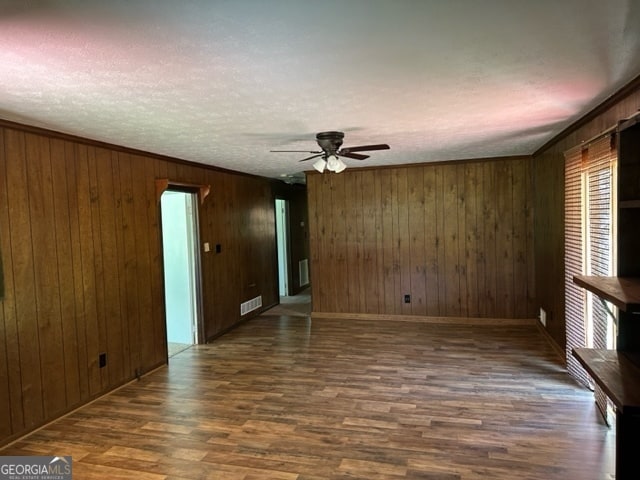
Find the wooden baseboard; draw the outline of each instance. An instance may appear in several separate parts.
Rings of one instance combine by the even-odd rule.
[[[74,405],[62,412],[57,416],[26,430],[19,432],[4,439],[0,440],[0,449],[6,448],[34,433],[49,426],[70,415],[94,403],[109,394],[117,391],[129,385],[138,381],[142,378],[152,374],[161,369],[166,368],[168,364],[165,362],[160,362],[143,373],[137,374],[129,378],[112,388],[99,393],[86,400]]]
[[[468,317],[452,317],[430,316],[402,315],[376,314],[356,313],[311,312],[311,319],[327,319],[360,320],[390,321],[401,322],[411,322],[437,324],[464,325],[507,325],[518,326],[527,325],[531,326],[537,324],[537,319],[533,318],[529,319],[484,318]]]

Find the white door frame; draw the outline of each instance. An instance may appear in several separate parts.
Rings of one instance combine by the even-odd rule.
[[[290,273],[289,248],[289,233],[288,229],[289,223],[289,201],[281,198],[275,198],[277,252],[279,285],[279,296],[289,296],[291,293],[291,287],[289,284]]]
[[[168,264],[167,256],[173,254],[169,250],[171,246],[171,232],[175,233],[175,228],[179,228],[184,234],[185,245],[179,244],[173,247],[182,249],[186,244],[186,252],[182,251],[178,252],[180,256],[179,262],[186,261],[188,273],[178,272],[187,277],[182,279],[188,283],[188,287],[185,292],[183,281],[179,286],[178,294],[183,293],[190,297],[187,315],[191,318],[190,344],[196,344],[203,341],[202,312],[201,266],[198,215],[198,193],[189,190],[168,188],[161,196],[161,208],[163,271],[165,307],[165,320],[167,327],[167,342],[171,341],[169,324],[172,306],[172,300],[168,290],[171,286],[171,280],[167,276],[170,272],[172,265]],[[171,195],[181,194],[184,201],[184,222],[183,229],[172,224],[166,224],[172,220],[163,215],[169,207],[165,195]]]

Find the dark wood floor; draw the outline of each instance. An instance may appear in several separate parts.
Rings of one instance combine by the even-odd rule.
[[[554,353],[535,327],[483,327],[360,321],[312,320],[304,317],[262,315],[207,346],[196,346],[172,358],[168,365],[1,450],[0,455],[73,455],[74,479],[369,479],[496,480],[600,480],[612,478],[615,435],[598,418],[591,393],[578,387],[561,368]]]

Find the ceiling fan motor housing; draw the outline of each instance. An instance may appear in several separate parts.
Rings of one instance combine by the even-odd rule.
[[[327,132],[321,132],[316,135],[317,142],[321,149],[329,154],[335,154],[339,149],[343,143],[344,133],[337,131],[329,131]]]

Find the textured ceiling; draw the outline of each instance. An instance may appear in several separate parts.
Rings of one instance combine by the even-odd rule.
[[[344,146],[386,142],[392,150],[375,152],[364,162],[346,159],[349,166],[401,164],[531,153],[640,73],[640,0],[631,0],[263,0],[156,0],[0,1],[0,118],[192,161],[270,177],[297,173],[312,166],[298,161],[304,154],[268,152],[273,149],[316,150],[315,132],[340,129],[346,132]]]

